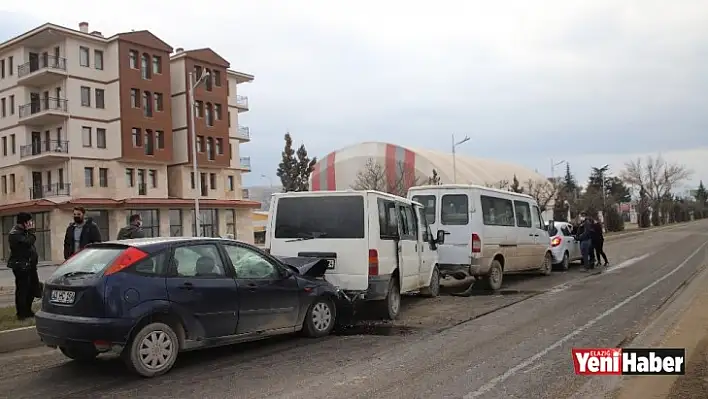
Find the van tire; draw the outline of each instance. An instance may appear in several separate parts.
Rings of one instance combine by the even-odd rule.
[[[377,308],[377,313],[383,318],[387,320],[395,320],[400,313],[401,299],[398,277],[395,274],[391,276],[388,287],[386,298],[375,305]]]
[[[133,337],[123,351],[122,357],[128,368],[140,375],[149,378],[165,374],[173,367],[180,349],[180,343],[178,337],[173,328],[164,323],[159,322],[155,322],[146,325],[139,330]],[[146,361],[142,357],[141,350],[153,344],[160,342],[160,351],[168,353],[167,359],[161,359],[160,363],[156,368],[151,368],[146,365]]]
[[[420,290],[421,295],[429,298],[433,298],[438,296],[440,292],[440,274],[437,266],[434,266],[431,276],[430,282],[428,287],[425,287]]]
[[[553,268],[553,260],[552,256],[550,252],[546,252],[544,256],[543,262],[540,269],[540,273],[545,276],[548,276],[552,274]]]
[[[493,260],[489,272],[484,278],[484,285],[487,290],[497,291],[497,290],[501,289],[503,281],[503,269],[500,262],[497,260]]]

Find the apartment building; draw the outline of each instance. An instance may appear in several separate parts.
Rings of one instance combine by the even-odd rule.
[[[254,240],[250,212],[261,205],[242,198],[241,174],[250,171],[250,158],[240,156],[239,145],[250,140],[250,129],[239,125],[238,114],[248,110],[248,98],[237,95],[239,83],[252,82],[253,76],[231,70],[229,63],[209,48],[190,51],[176,50],[149,31],[133,31],[106,37],[82,22],[77,30],[48,23],[0,44],[0,224],[3,236],[1,259],[7,259],[7,236],[17,212],[25,211],[34,213],[37,227],[37,248],[42,261],[63,262],[63,240],[74,206],[82,206],[99,226],[104,239],[115,239],[119,228],[125,225],[130,214],[141,213],[146,234],[154,236],[192,236],[195,224],[193,197],[199,194],[202,236],[230,235],[248,241]],[[195,91],[198,175],[192,174],[191,141],[188,133],[189,111],[186,93],[190,71],[198,79],[205,73],[210,74]]]

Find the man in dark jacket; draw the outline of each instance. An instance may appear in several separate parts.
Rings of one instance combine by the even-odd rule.
[[[145,237],[144,233],[142,229],[142,222],[140,214],[132,214],[129,219],[129,225],[120,229],[117,239],[119,240],[130,239],[143,238]]]
[[[592,247],[592,239],[593,226],[590,220],[585,213],[582,213],[580,219],[580,224],[577,230],[577,240],[579,241],[583,264],[585,270],[594,268],[595,258]]]
[[[33,317],[32,304],[35,297],[35,292],[40,289],[40,285],[37,271],[38,255],[35,246],[36,237],[34,225],[31,214],[23,212],[17,215],[16,220],[16,224],[11,230],[8,237],[10,254],[7,263],[8,267],[12,269],[15,277],[15,301],[17,318],[20,320]]]
[[[86,210],[81,207],[75,207],[73,211],[74,220],[67,228],[64,241],[64,257],[67,259],[91,243],[102,242],[100,231],[97,225],[89,218],[85,217]]]
[[[592,242],[592,246],[595,252],[597,260],[598,265],[600,264],[601,256],[604,261],[604,266],[608,266],[608,259],[603,249],[604,241],[603,228],[602,224],[598,219],[593,225]]]

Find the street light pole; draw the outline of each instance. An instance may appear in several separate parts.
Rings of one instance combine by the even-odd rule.
[[[471,139],[467,136],[463,139],[458,142],[455,141],[455,138],[453,133],[452,138],[452,149],[453,171],[453,183],[456,183],[456,147],[470,140]]]
[[[196,232],[194,232],[194,237],[200,237],[201,235],[200,208],[199,199],[201,187],[201,178],[198,172],[197,155],[197,136],[195,118],[195,111],[196,103],[194,93],[196,87],[209,77],[209,74],[203,74],[195,83],[194,73],[189,71],[189,80],[190,84],[188,88],[188,97],[190,123],[192,154],[192,162],[193,172],[195,180],[194,199],[195,225]]]

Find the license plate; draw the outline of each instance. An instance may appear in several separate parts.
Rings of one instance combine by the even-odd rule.
[[[52,302],[64,304],[70,304],[74,303],[75,297],[75,292],[72,291],[54,290],[51,292],[50,301]]]
[[[334,269],[336,264],[336,260],[334,259],[326,259],[327,263],[327,269]]]

